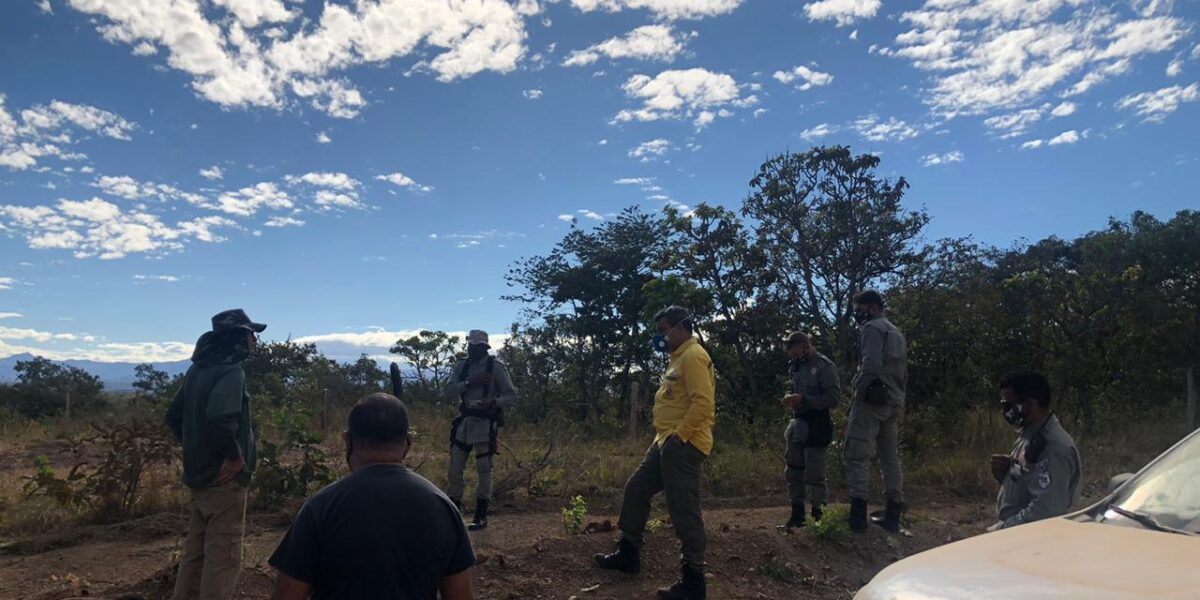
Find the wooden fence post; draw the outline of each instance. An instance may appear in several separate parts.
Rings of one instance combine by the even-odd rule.
[[[630,383],[630,404],[629,427],[629,434],[631,438],[638,438],[641,397],[640,385],[636,380]]]
[[[1197,426],[1197,403],[1200,402],[1200,390],[1198,390],[1194,367],[1189,367],[1187,373],[1187,407],[1186,414],[1188,430],[1190,432],[1196,430]]]

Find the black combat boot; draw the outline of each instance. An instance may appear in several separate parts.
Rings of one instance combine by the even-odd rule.
[[[811,511],[811,515],[814,522],[820,521],[823,517],[823,512],[824,504],[813,504]]]
[[[873,521],[887,531],[893,533],[900,533],[901,518],[905,508],[904,504],[894,500],[888,499],[882,515],[879,519]]]
[[[777,530],[786,531],[795,528],[803,527],[806,525],[805,518],[805,506],[803,502],[791,504],[791,513],[786,523],[777,526]]]
[[[638,574],[640,570],[640,550],[622,537],[615,552],[608,554],[599,553],[593,557],[596,564],[603,569],[617,570],[629,574]]]
[[[682,575],[681,580],[673,584],[668,588],[657,590],[657,596],[658,600],[706,600],[706,584],[703,569],[684,563],[682,567]]]
[[[848,519],[848,523],[851,530],[856,533],[861,533],[866,531],[868,527],[867,507],[867,503],[866,499],[858,498],[851,498],[850,511]]]
[[[487,518],[489,499],[477,498],[473,522],[468,525],[468,531],[477,531],[486,529],[488,524]]]

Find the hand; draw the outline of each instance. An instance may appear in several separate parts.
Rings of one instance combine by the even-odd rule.
[[[783,397],[781,401],[784,405],[791,409],[795,409],[799,405],[803,404],[804,398],[802,394],[789,394]]]
[[[245,461],[240,457],[233,459],[226,459],[219,470],[213,481],[214,484],[218,486],[223,485],[231,481],[245,469]]]
[[[992,473],[995,479],[1002,482],[1007,475],[1011,468],[1012,462],[1011,456],[1003,454],[992,454],[990,464]]]
[[[986,532],[994,532],[999,530],[1003,528],[1003,522],[998,522],[986,528]]]
[[[473,375],[469,378],[468,382],[470,386],[480,386],[491,385],[493,378],[492,374],[481,372]]]

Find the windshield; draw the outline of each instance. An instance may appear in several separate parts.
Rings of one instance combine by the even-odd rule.
[[[1200,435],[1193,435],[1187,441],[1175,448],[1121,489],[1109,504],[1127,512],[1151,518],[1163,527],[1193,533],[1200,533]]]

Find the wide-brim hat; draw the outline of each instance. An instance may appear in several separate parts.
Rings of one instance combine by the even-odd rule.
[[[214,333],[234,329],[243,329],[257,333],[260,333],[266,329],[267,325],[265,324],[253,322],[243,309],[231,309],[219,313],[213,316],[211,320],[212,324],[212,330]]]

